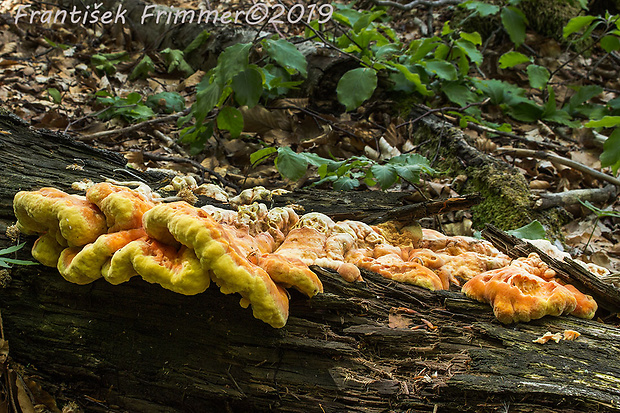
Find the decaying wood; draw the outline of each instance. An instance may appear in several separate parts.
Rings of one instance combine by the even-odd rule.
[[[10,284],[0,290],[0,308],[12,358],[24,366],[24,372],[57,397],[61,405],[74,399],[89,412],[208,412],[212,411],[341,412],[379,412],[486,411],[539,412],[620,411],[620,328],[572,317],[544,318],[531,323],[504,326],[495,321],[489,306],[468,300],[458,291],[433,292],[363,272],[364,283],[347,283],[334,273],[314,267],[326,290],[310,300],[292,291],[289,322],[283,329],[274,329],[252,317],[250,310],[239,307],[238,297],[221,294],[215,286],[196,296],[182,296],[135,278],[116,287],[101,280],[83,286],[67,283],[54,269],[39,267],[14,267]],[[10,206],[15,191],[46,185],[65,189],[71,181],[103,175],[126,179],[122,157],[93,149],[61,135],[31,130],[10,117],[0,114],[0,221],[4,226],[14,220]],[[547,331],[560,332],[570,329],[582,333],[576,341],[532,343]],[[159,177],[131,172],[155,185]],[[74,163],[84,168],[65,169]],[[27,250],[17,256],[28,259]],[[2,247],[9,242],[0,237]]]
[[[540,194],[540,198],[536,202],[536,208],[541,209],[545,209],[556,206],[560,206],[564,207],[577,204],[581,201],[587,201],[595,203],[604,203],[614,199],[617,195],[618,191],[616,187],[612,185],[608,185],[602,188],[596,188],[580,189],[557,193],[546,193]]]
[[[274,205],[281,206],[294,204],[302,207],[304,213],[311,212],[318,212],[326,214],[336,220],[344,220],[348,219],[361,221],[372,225],[390,221],[399,221],[406,224],[418,219],[458,210],[468,209],[480,202],[480,196],[476,194],[442,200],[410,203],[411,194],[399,192],[386,192],[373,191],[357,192],[296,190],[295,192],[274,196]]]

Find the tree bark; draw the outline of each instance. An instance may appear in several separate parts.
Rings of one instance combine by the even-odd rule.
[[[488,306],[471,301],[456,291],[433,292],[363,272],[365,282],[350,284],[328,271],[315,267],[326,291],[310,300],[292,291],[289,322],[283,329],[274,329],[252,317],[250,310],[240,308],[237,297],[223,295],[214,287],[196,296],[182,296],[137,279],[114,287],[102,280],[83,286],[68,283],[53,269],[38,266],[12,268],[12,282],[0,291],[0,299],[5,338],[9,340],[11,357],[60,401],[76,400],[89,412],[208,412],[212,411],[351,412],[511,411],[524,412],[620,411],[620,353],[617,348],[620,330],[611,325],[569,317],[547,317],[527,324],[499,325]],[[13,221],[11,202],[16,191],[50,185],[66,190],[72,181],[88,178],[99,180],[101,175],[128,179],[121,156],[91,148],[64,135],[32,130],[16,119],[0,113],[0,219],[4,227]],[[576,340],[542,345],[531,342],[547,331],[561,332],[567,328],[583,334]],[[155,186],[159,177],[130,171]],[[65,169],[72,164],[83,165],[83,169]]]

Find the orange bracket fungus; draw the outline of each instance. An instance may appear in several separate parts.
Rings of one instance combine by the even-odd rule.
[[[514,322],[526,322],[548,315],[558,316],[564,314],[570,314],[583,318],[592,318],[597,308],[596,304],[592,298],[581,293],[575,287],[568,285],[564,286],[552,279],[546,280],[527,271],[521,260],[512,265],[498,269],[489,271],[474,277],[463,286],[462,290],[468,297],[491,304],[495,315],[499,321],[506,324]],[[533,263],[538,257],[529,256]]]
[[[244,191],[229,202],[237,210],[227,210],[208,205],[198,209],[184,201],[167,203],[153,197],[150,188],[142,186],[135,190],[117,184],[99,183],[88,187],[86,197],[68,194],[50,187],[30,192],[19,192],[13,199],[18,228],[25,234],[40,234],[32,249],[33,257],[45,265],[57,268],[61,275],[70,282],[86,284],[102,277],[111,284],[120,284],[137,275],[147,281],[184,295],[200,294],[214,281],[224,294],[240,293],[243,308],[251,305],[254,316],[276,328],[284,327],[288,319],[289,297],[286,288],[294,288],[311,298],[324,290],[321,281],[308,266],[315,265],[335,270],[348,282],[362,281],[360,268],[376,272],[386,278],[434,290],[445,289],[464,283],[462,290],[468,297],[491,303],[498,319],[503,323],[526,321],[548,315],[572,314],[579,317],[592,318],[597,308],[595,301],[572,286],[555,281],[555,273],[535,254],[512,261],[488,242],[466,237],[448,237],[436,231],[418,228],[414,232],[391,225],[370,226],[361,222],[348,220],[336,222],[322,213],[309,213],[299,217],[291,207],[268,208],[257,200],[269,200],[276,192],[259,187]],[[199,190],[193,181],[179,178],[174,183],[190,190]]]
[[[154,203],[146,197],[138,192],[125,187],[114,185],[107,183],[100,183],[94,185],[87,190],[86,194],[86,198],[100,209],[106,215],[107,224],[109,228],[108,232],[113,232],[135,228],[140,228],[142,225],[142,217],[145,212],[153,207]]]
[[[170,245],[181,244],[193,250],[204,268],[212,271],[212,278],[224,294],[239,293],[243,298],[241,302],[244,307],[251,304],[254,316],[277,328],[285,326],[288,315],[288,295],[282,287],[277,286],[265,271],[240,254],[238,249],[230,239],[225,235],[221,225],[203,210],[195,208],[184,202],[174,202],[174,203],[158,205],[145,213],[143,222],[149,236]]]
[[[193,250],[183,246],[178,249],[172,246],[166,245],[148,237],[142,237],[129,243],[115,253],[112,258],[104,267],[102,271],[104,278],[110,283],[115,285],[129,280],[132,276],[139,275],[147,282],[156,283],[169,290],[186,295],[194,295],[205,291],[210,283],[209,273],[201,265]]]
[[[14,212],[18,220],[17,227],[24,234],[49,234],[60,246],[80,246],[95,241],[99,235],[104,234],[107,230],[105,217],[97,207],[82,196],[70,195],[53,188],[43,188],[37,191],[29,192],[21,191],[14,196]]]

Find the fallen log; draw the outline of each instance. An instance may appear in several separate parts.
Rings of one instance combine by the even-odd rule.
[[[504,326],[496,322],[489,307],[469,300],[457,291],[434,292],[389,280],[364,271],[364,283],[348,283],[330,271],[314,267],[326,290],[310,300],[292,291],[289,322],[283,329],[274,329],[253,318],[250,311],[239,306],[236,298],[221,294],[215,287],[195,296],[182,296],[137,279],[115,287],[102,280],[83,286],[67,283],[55,270],[39,266],[15,267],[9,272],[12,279],[0,292],[3,327],[12,358],[23,365],[24,374],[36,380],[62,404],[73,399],[89,412],[153,412],[268,411],[290,412],[481,411],[541,412],[620,411],[620,354],[618,347],[620,329],[612,325],[570,317],[544,318],[530,323]],[[162,177],[126,170],[121,156],[91,148],[63,135],[30,129],[15,118],[0,113],[0,222],[3,229],[14,220],[10,204],[16,191],[50,185],[66,190],[72,181],[88,178],[142,179],[155,187]],[[545,331],[558,332],[572,329],[582,334],[576,341],[534,343]],[[0,238],[0,246],[9,245],[7,238]],[[28,259],[28,252],[22,251],[18,257]]]

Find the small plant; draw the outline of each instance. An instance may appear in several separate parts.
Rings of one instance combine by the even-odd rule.
[[[363,156],[356,156],[340,161],[324,158],[318,155],[310,153],[296,153],[289,147],[268,147],[255,152],[251,156],[252,165],[256,165],[272,154],[276,154],[275,165],[282,176],[292,180],[298,180],[306,173],[309,165],[316,166],[320,179],[315,185],[331,182],[335,190],[350,190],[358,187],[364,182],[368,187],[377,185],[384,190],[402,180],[414,184],[419,182],[421,173],[435,174],[427,159],[417,154],[404,154],[392,158],[383,164]]]
[[[37,262],[30,261],[17,259],[6,257],[6,255],[13,253],[19,250],[24,247],[25,243],[20,244],[16,245],[6,248],[0,250],[0,267],[5,268],[11,268],[10,264],[23,265],[38,265]]]
[[[583,201],[579,200],[580,203],[596,215],[595,221],[593,225],[593,229],[584,248],[584,252],[586,252],[595,231],[597,225],[600,219],[607,217],[620,218],[620,212],[607,210],[603,210],[593,205],[588,201]]]
[[[154,116],[153,110],[142,101],[142,96],[137,93],[130,93],[125,99],[118,96],[114,96],[108,92],[104,91],[100,91],[96,93],[98,103],[109,106],[108,110],[100,113],[98,117],[103,120],[108,120],[118,116],[129,122],[138,122],[146,120]]]

